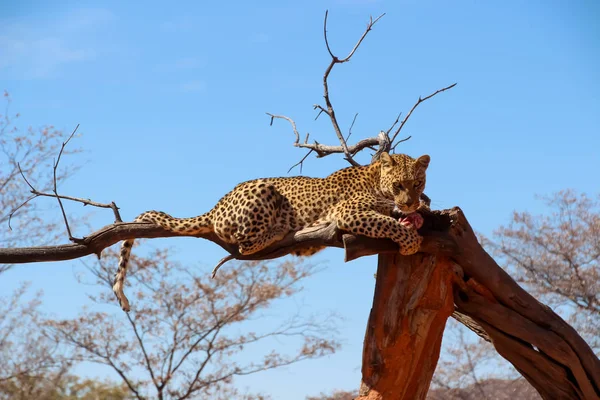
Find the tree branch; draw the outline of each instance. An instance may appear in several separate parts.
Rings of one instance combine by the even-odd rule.
[[[331,61],[325,72],[323,77],[324,97],[326,105],[326,109],[319,105],[315,105],[314,108],[326,113],[329,117],[346,159],[352,166],[361,166],[353,159],[353,155],[349,150],[348,146],[339,126],[331,100],[329,95],[328,78],[333,68],[337,64],[341,64],[349,61],[372,28],[385,14],[380,15],[375,20],[371,17],[366,29],[361,37],[346,58],[340,59],[332,53],[328,42],[327,33],[327,24],[328,12],[326,10],[324,22],[324,37],[328,51],[331,57]]]
[[[451,89],[457,85],[457,83],[453,84],[438,90],[423,98],[419,97],[418,101],[414,105],[406,116],[402,121],[397,129],[391,139],[392,144],[412,114],[415,109],[423,102],[433,97],[438,94],[450,89]],[[397,120],[392,126],[390,130],[397,124]],[[392,148],[393,150],[397,146],[398,142]]]
[[[381,252],[398,252],[398,247],[396,243],[388,239],[375,239],[347,234],[337,229],[336,224],[330,224],[307,228],[288,234],[284,239],[256,253],[249,255],[241,255],[235,245],[223,241],[213,233],[191,236],[204,238],[217,244],[227,251],[234,258],[240,260],[260,260],[277,258],[299,249],[313,247],[327,246],[345,248],[347,261]],[[58,261],[79,258],[93,253],[100,257],[102,250],[122,240],[133,238],[147,238],[188,236],[165,230],[151,223],[143,222],[117,223],[106,226],[82,239],[81,243],[37,247],[0,249],[0,263],[20,263]],[[439,232],[429,232],[425,231],[427,236],[422,247],[424,252],[450,252],[453,248],[452,241]],[[437,218],[434,212],[425,219]]]
[[[28,197],[24,202],[12,210],[9,215],[8,222],[9,229],[12,230],[11,223],[12,218],[16,212],[24,206],[30,201],[38,197],[49,197],[56,198],[59,204],[67,230],[68,235],[70,240],[77,243],[83,239],[75,238],[72,236],[65,211],[61,199],[63,199],[81,203],[85,206],[88,205],[100,208],[111,208],[115,217],[115,222],[122,222],[118,207],[114,202],[107,204],[95,202],[88,199],[79,198],[70,196],[59,195],[57,191],[57,171],[59,163],[65,148],[72,138],[73,138],[79,127],[79,123],[66,141],[62,143],[62,145],[56,160],[53,166],[53,193],[46,193],[36,189],[33,185],[27,178],[19,163],[16,164],[18,171],[23,179],[30,189],[32,196]]]
[[[61,199],[58,195],[57,188],[57,169],[60,162],[61,157],[66,146],[73,137],[79,127],[79,123],[65,142],[63,142],[57,158],[54,164],[53,169],[53,191],[56,198],[60,207],[69,238],[72,241],[77,242],[79,239],[73,237],[70,228],[66,214]]]
[[[460,209],[454,208],[452,213],[455,217],[450,233],[460,250],[451,257],[462,268],[466,276],[471,278],[454,298],[459,312],[467,315],[483,328],[500,354],[508,360],[543,394],[553,384],[558,392],[567,388],[561,375],[567,370],[568,385],[583,395],[569,398],[594,399],[600,397],[600,362],[588,345],[570,325],[548,307],[542,304],[516,283],[489,255],[479,243],[474,232]],[[561,373],[553,365],[560,366]],[[546,375],[541,371],[553,371]]]

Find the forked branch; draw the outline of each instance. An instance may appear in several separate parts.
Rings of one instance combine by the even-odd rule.
[[[414,105],[406,116],[402,121],[397,129],[391,139],[392,144],[412,114],[415,109],[423,102],[433,97],[438,94],[450,89],[451,89],[457,85],[457,83],[453,84],[438,90],[423,98],[419,97],[418,101]],[[394,144],[392,148],[393,151],[397,145],[408,139],[404,139]],[[388,132],[389,133],[393,127],[397,122],[399,118],[398,118],[392,127]]]
[[[73,137],[79,128],[79,123],[77,125],[71,134],[66,141],[62,143],[58,156],[54,164],[53,169],[53,190],[54,196],[57,200],[62,214],[67,231],[70,240],[76,242],[80,239],[78,239],[73,237],[70,228],[66,214],[63,206],[62,201],[58,194],[57,189],[57,172],[58,166],[60,162],[61,157],[66,146]]]
[[[303,163],[312,151],[320,158],[333,154],[344,154],[344,159],[354,166],[361,166],[354,158],[361,150],[370,149],[376,151],[372,159],[376,161],[381,153],[393,151],[399,143],[409,140],[411,136],[396,140],[398,136],[415,109],[423,102],[446,90],[453,88],[456,83],[441,89],[425,97],[418,99],[404,119],[400,123],[400,114],[387,131],[380,131],[379,135],[360,140],[352,146],[348,144],[357,114],[356,113],[351,125],[349,134],[345,138],[342,132],[330,96],[328,79],[335,65],[350,61],[355,53],[374,26],[385,14],[381,15],[374,19],[371,17],[364,32],[346,57],[340,58],[334,54],[329,43],[327,32],[328,11],[326,10],[323,30],[326,47],[331,59],[323,76],[323,95],[326,105],[314,104],[313,109],[318,111],[315,120],[322,114],[326,114],[330,120],[340,145],[327,145],[314,141],[309,143],[309,133],[301,143],[300,134],[295,121],[288,116],[266,113],[271,117],[270,126],[275,119],[282,119],[289,122],[295,137],[294,146],[310,150],[302,159],[291,167],[290,171],[298,165],[302,169]],[[392,136],[391,132],[396,126],[400,124]]]
[[[23,179],[28,186],[32,195],[9,213],[8,226],[12,231],[11,222],[12,218],[16,213],[20,209],[26,205],[32,200],[39,197],[47,197],[56,198],[59,204],[68,234],[70,240],[76,243],[82,242],[83,239],[73,237],[71,232],[66,214],[61,200],[67,200],[81,203],[85,206],[89,205],[94,207],[103,208],[110,208],[113,212],[115,218],[115,222],[122,222],[122,220],[117,205],[113,202],[107,204],[103,203],[99,203],[92,200],[58,194],[57,187],[57,172],[58,166],[65,148],[74,136],[79,127],[79,123],[72,133],[62,145],[58,155],[53,165],[53,184],[52,193],[43,192],[35,188],[31,182],[27,178],[19,163],[17,163],[18,170]]]

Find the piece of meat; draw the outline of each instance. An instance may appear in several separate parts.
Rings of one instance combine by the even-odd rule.
[[[423,226],[424,221],[423,217],[418,213],[416,212],[410,214],[405,217],[399,219],[399,222],[404,225],[415,229],[419,229]]]

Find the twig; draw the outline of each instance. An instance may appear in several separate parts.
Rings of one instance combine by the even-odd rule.
[[[212,271],[211,276],[212,279],[214,279],[219,268],[227,262],[231,260],[235,259],[235,257],[231,255],[229,255],[227,256],[222,258],[217,264]]]
[[[332,123],[335,133],[341,145],[335,146],[323,145],[315,141],[314,143],[308,143],[308,134],[304,143],[300,143],[300,137],[295,122],[290,118],[286,116],[267,113],[271,118],[270,125],[272,125],[275,118],[285,119],[291,124],[296,139],[294,143],[294,147],[306,148],[316,153],[318,157],[323,157],[335,153],[343,153],[347,161],[354,166],[361,166],[353,158],[358,152],[366,148],[379,145],[380,150],[385,147],[385,150],[389,149],[389,145],[385,146],[389,141],[389,137],[383,142],[377,137],[372,137],[361,141],[352,146],[348,146],[347,141],[351,135],[351,130],[359,113],[355,115],[347,137],[348,138],[344,138],[337,120],[334,109],[329,96],[328,78],[335,64],[341,64],[349,61],[373,27],[385,14],[383,14],[374,19],[371,17],[364,32],[350,52],[345,58],[341,59],[335,56],[332,51],[328,41],[327,30],[328,11],[326,10],[324,22],[324,38],[328,53],[331,57],[331,61],[326,70],[323,77],[323,92],[326,105],[324,106],[316,104],[312,108],[319,111],[315,118],[316,119],[323,113],[328,115]],[[299,163],[293,166],[301,165],[305,158]]]
[[[314,111],[315,110],[319,109],[319,113],[316,115],[315,120],[316,121],[322,113],[324,113],[331,117],[328,110],[325,109],[321,106],[317,104],[314,104],[313,107]]]
[[[26,200],[20,205],[11,211],[9,215],[8,222],[9,229],[12,230],[11,221],[12,217],[18,210],[24,206],[30,201],[35,198],[39,196],[37,195],[33,195]]]
[[[327,50],[332,59],[336,58],[332,52],[329,45],[328,41],[327,32],[327,23],[328,11],[327,9],[325,14],[324,31],[324,37]]]
[[[377,17],[374,21],[371,16],[369,22],[365,31],[359,40],[351,51],[346,58],[340,60],[335,56],[333,54],[330,49],[327,38],[327,32],[326,27],[327,25],[328,9],[325,14],[324,27],[324,33],[326,45],[330,55],[332,59],[336,60],[336,63],[344,63],[349,61],[367,35],[372,29],[375,24],[386,14],[384,13]]]
[[[72,238],[62,203],[61,199],[82,203],[84,206],[88,205],[100,208],[108,208],[112,209],[115,219],[115,223],[122,222],[119,209],[115,202],[112,202],[108,204],[95,202],[89,199],[86,199],[57,194],[57,184],[56,171],[61,157],[65,147],[75,134],[79,126],[78,124],[73,132],[63,144],[57,159],[54,164],[53,179],[53,193],[47,193],[37,190],[27,178],[21,167],[20,163],[17,163],[17,167],[20,174],[25,182],[29,187],[32,195],[21,204],[10,212],[8,220],[9,227],[12,231],[11,221],[14,214],[33,199],[39,197],[48,197],[57,198],[61,206],[61,210],[67,226],[67,230],[69,235],[69,239],[77,242],[81,240],[81,239]]]
[[[401,143],[404,142],[405,142],[412,138],[412,137],[410,134],[409,136],[405,138],[400,140],[393,145],[393,147],[391,147],[390,151],[395,151],[396,146]]]
[[[296,147],[312,150],[316,153],[319,158],[327,156],[336,153],[344,153],[344,149],[340,146],[323,145],[315,141],[314,143],[308,143],[309,134],[307,134],[304,144],[300,142],[300,136],[297,130],[296,124],[293,119],[286,116],[267,113],[265,113],[271,117],[271,125],[274,119],[284,119],[290,123],[294,132],[296,139],[293,144]],[[351,155],[355,155],[362,150],[371,146],[379,145],[381,141],[379,137],[373,137],[364,139],[353,145],[346,147]]]
[[[418,101],[414,105],[406,116],[402,121],[392,137],[391,142],[393,143],[397,136],[400,132],[412,114],[415,109],[423,102],[431,98],[440,93],[455,87],[458,84],[456,83],[453,84],[438,90],[431,94],[423,98],[419,97]]]
[[[57,192],[57,183],[56,172],[64,149],[69,142],[73,137],[79,127],[79,123],[77,125],[67,140],[63,142],[57,158],[53,168],[53,191],[56,198],[58,202],[63,216],[67,231],[70,240],[76,243],[79,239],[73,237],[69,226],[67,217],[61,200]]]
[[[17,165],[19,172],[26,183],[29,187],[30,187],[32,194],[35,190],[33,186],[28,180],[25,176],[24,172],[22,170],[20,163],[17,163]]]
[[[400,112],[397,117],[393,124],[391,126],[386,132],[387,135],[389,136],[390,133],[395,126],[399,121],[402,114],[401,112]]]
[[[295,144],[299,143],[300,139],[300,136],[297,129],[296,124],[294,120],[286,116],[279,115],[275,115],[270,113],[265,113],[271,117],[270,122],[270,126],[272,126],[275,118],[284,119],[288,121],[291,125],[296,138]],[[308,141],[308,137],[307,135],[307,139]]]
[[[328,51],[332,59],[323,76],[324,97],[326,105],[326,108],[316,104],[313,108],[321,110],[320,111],[317,117],[324,111],[330,118],[332,125],[340,143],[346,160],[353,166],[361,166],[352,157],[347,144],[343,136],[336,117],[334,109],[329,96],[328,78],[335,64],[341,64],[349,61],[366,36],[371,30],[375,23],[386,14],[379,15],[375,20],[371,17],[369,22],[365,31],[347,57],[340,59],[332,53],[328,42],[327,33],[327,24],[328,12],[326,10],[324,22],[324,37]]]
[[[355,115],[348,131],[348,135],[345,140],[346,140],[346,143],[350,137],[352,133],[352,129],[354,125],[359,113],[355,113]]]
[[[420,97],[404,119],[400,123],[401,113],[397,115],[396,119],[387,131],[381,131],[378,135],[364,139],[353,145],[348,145],[358,113],[355,115],[346,137],[342,133],[329,95],[328,78],[334,66],[349,61],[373,27],[385,14],[374,19],[371,17],[363,34],[346,57],[341,59],[334,55],[328,40],[327,24],[328,18],[328,10],[325,14],[323,34],[327,50],[332,58],[323,76],[323,96],[325,100],[325,106],[317,104],[313,105],[313,109],[318,111],[315,120],[323,113],[329,117],[340,144],[339,146],[324,145],[316,141],[308,143],[308,133],[305,140],[302,144],[295,121],[286,116],[267,113],[271,118],[270,124],[272,125],[275,118],[285,119],[291,124],[295,137],[294,146],[308,149],[315,152],[318,158],[324,157],[336,153],[342,153],[350,164],[354,166],[361,166],[353,158],[356,154],[365,149],[370,149],[375,152],[372,157],[372,161],[377,160],[382,153],[394,151],[399,143],[409,140],[411,136],[406,137],[396,142],[397,137],[412,114],[419,104],[442,92],[454,87],[456,83],[441,89],[423,98]],[[303,162],[310,152],[301,159],[301,161],[290,168],[290,170],[299,165],[302,169]],[[398,126],[393,135],[390,133]]]
[[[314,150],[312,148],[300,161],[289,168],[288,173],[294,168],[299,165],[300,167],[300,174],[302,174],[303,163],[306,159]]]

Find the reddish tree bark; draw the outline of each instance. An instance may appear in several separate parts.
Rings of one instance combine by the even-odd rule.
[[[424,235],[439,235],[447,223],[446,235],[457,245],[450,257],[418,254],[407,258],[387,253],[379,255],[378,272],[373,304],[365,339],[360,400],[399,399],[425,399],[438,360],[442,334],[447,318],[455,311],[468,318],[458,319],[491,341],[500,355],[507,359],[536,389],[544,399],[600,399],[600,361],[587,344],[563,319],[546,306],[540,303],[516,283],[483,249],[461,210],[456,208],[427,216]],[[362,242],[372,250],[384,248],[374,243]],[[353,252],[346,256],[353,259]],[[348,244],[353,242],[349,239],[344,242]]]
[[[373,305],[370,315],[364,345],[362,370],[363,376],[358,399],[365,400],[396,399],[424,399],[428,391],[439,355],[443,333],[447,319],[454,311],[452,288],[452,265],[447,258],[421,254],[405,257],[395,254],[385,254],[379,256],[376,285]]]

